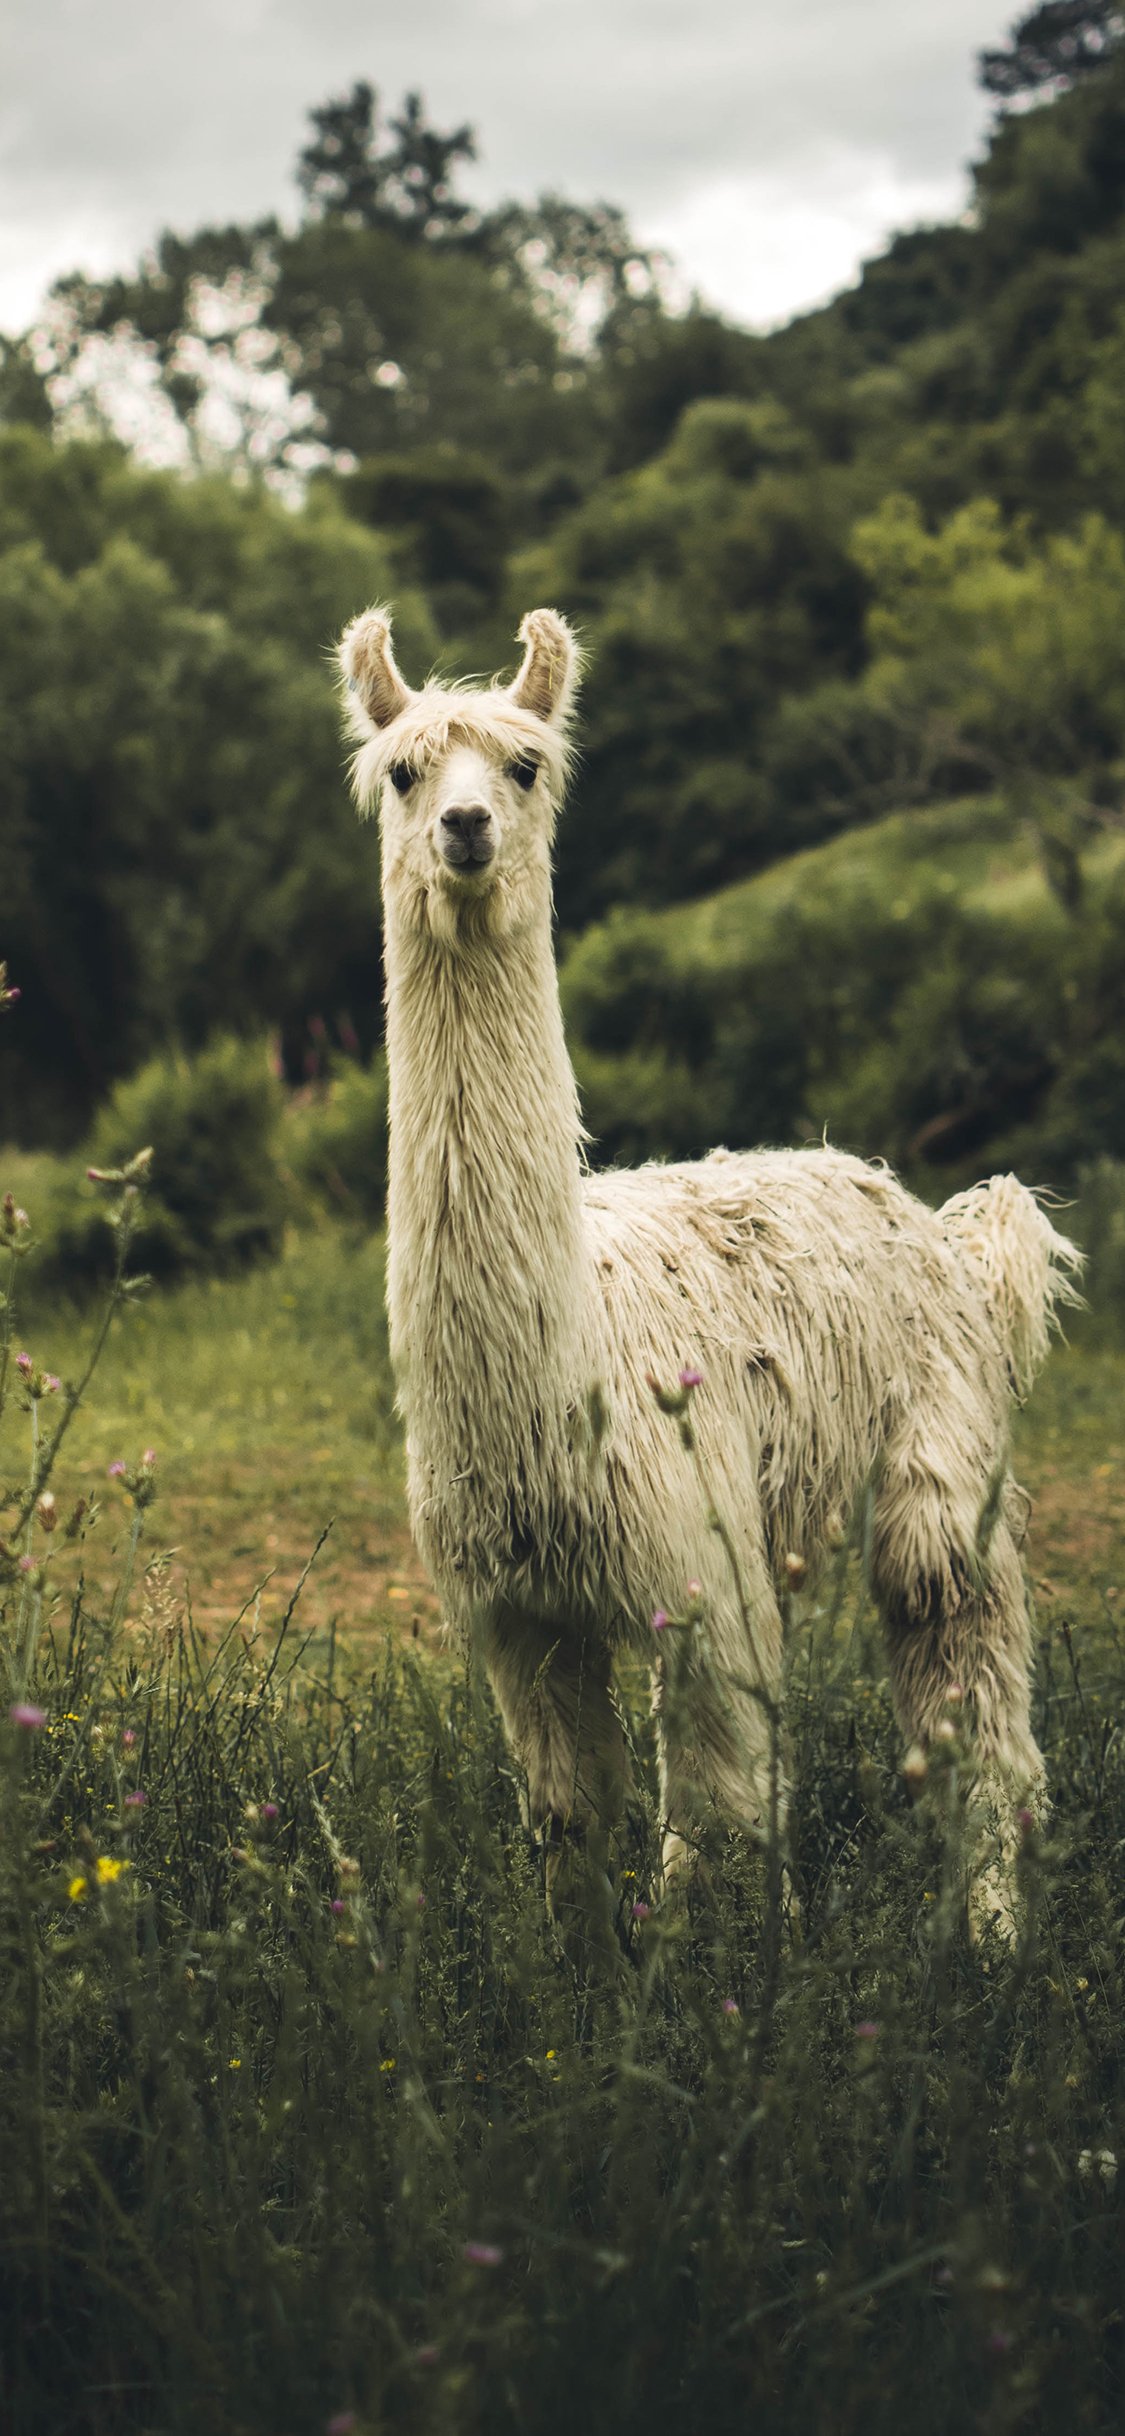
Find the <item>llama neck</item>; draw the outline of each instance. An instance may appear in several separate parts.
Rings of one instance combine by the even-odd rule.
[[[579,1390],[585,1295],[579,1156],[580,1124],[574,1078],[565,1047],[553,954],[546,920],[497,939],[486,934],[455,946],[398,925],[387,907],[387,1032],[390,1091],[388,1298],[392,1350],[413,1451],[440,1471],[502,1474],[543,1453]]]

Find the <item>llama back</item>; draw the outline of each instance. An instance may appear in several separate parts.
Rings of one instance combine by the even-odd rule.
[[[1084,1263],[1080,1250],[1053,1228],[1036,1195],[1009,1174],[995,1177],[949,1199],[937,1213],[945,1230],[963,1245],[982,1275],[988,1310],[1008,1364],[1015,1393],[1022,1400],[1028,1393],[1047,1353],[1052,1332],[1060,1330],[1059,1310],[1082,1305],[1076,1281]]]

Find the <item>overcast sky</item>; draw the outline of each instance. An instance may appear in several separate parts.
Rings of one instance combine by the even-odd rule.
[[[51,0],[0,0],[0,329],[26,326],[50,278],[70,268],[125,267],[160,227],[296,211],[290,174],[309,106],[367,76],[393,105],[407,88],[421,88],[432,120],[444,127],[468,119],[477,130],[482,161],[464,182],[484,202],[551,189],[623,203],[641,237],[671,250],[690,283],[738,318],[765,325],[838,290],[893,229],[957,214],[967,199],[966,165],[978,149],[990,113],[974,82],[974,52],[1002,35],[1020,8],[987,0],[403,0]]]

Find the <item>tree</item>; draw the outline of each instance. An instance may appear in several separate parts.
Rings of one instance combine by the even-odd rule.
[[[316,135],[298,156],[297,182],[313,218],[341,218],[353,226],[392,229],[409,240],[436,241],[474,233],[480,226],[479,213],[453,192],[452,173],[456,162],[476,158],[475,136],[467,124],[443,136],[425,122],[421,95],[408,92],[399,117],[388,122],[394,142],[379,149],[377,96],[371,84],[359,80],[348,96],[333,99],[309,112]]]
[[[1125,36],[1125,14],[1118,0],[1045,0],[1014,25],[1007,47],[978,54],[979,80],[984,89],[1006,104],[1044,91],[1055,96],[1104,69]]]

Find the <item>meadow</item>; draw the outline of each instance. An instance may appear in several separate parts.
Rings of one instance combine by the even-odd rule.
[[[15,2436],[377,2431],[766,2430],[1116,2428],[1121,2380],[1122,1927],[1125,1362],[1094,1315],[1054,1357],[1019,1430],[1018,1469],[1036,1497],[1027,1555],[1037,1611],[1036,1729],[1049,1757],[1055,1810],[1020,1855],[1023,1921],[1016,1949],[964,1939],[961,1785],[972,1766],[956,1714],[917,1803],[908,1800],[857,1539],[816,1601],[794,1601],[789,1671],[803,1928],[763,1862],[719,1834],[690,1896],[658,1895],[654,1755],[643,1682],[623,1678],[639,1793],[612,1849],[574,1853],[553,1921],[489,1694],[477,1669],[446,1653],[408,1542],[382,1319],[380,1242],[328,1226],[289,1232],[280,1258],[227,1278],[192,1278],[119,1309],[54,1473],[55,1528],[28,1527],[36,1564],[52,1549],[34,1677],[13,1683],[30,1723],[5,1723],[2,1776],[2,2407]],[[34,1295],[11,1344],[66,1382],[91,1344],[96,1310]],[[12,1368],[0,1450],[8,1481],[65,1389],[30,1399]],[[5,1594],[9,1666],[19,1657],[27,1575]],[[92,1503],[66,1541],[75,1495]]]

